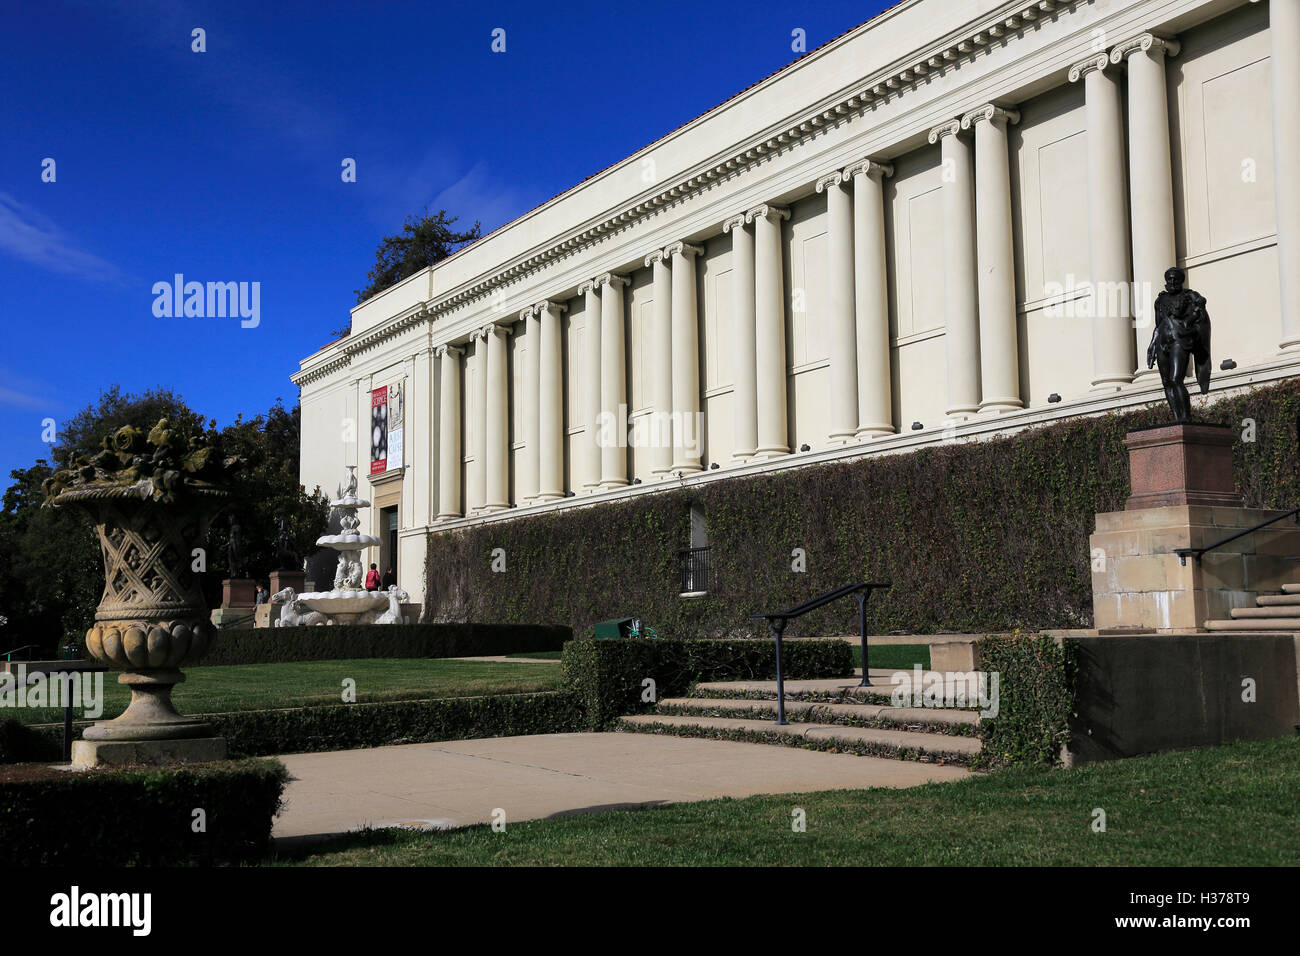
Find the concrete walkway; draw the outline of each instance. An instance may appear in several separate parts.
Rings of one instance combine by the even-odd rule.
[[[873,787],[906,787],[970,776],[964,768],[803,750],[778,746],[630,733],[577,733],[432,743],[280,757],[293,778],[285,792],[285,809],[274,823],[274,838],[292,841],[374,827],[449,828],[491,822],[495,808],[504,810],[506,823],[575,813],[651,806],[715,798]]]

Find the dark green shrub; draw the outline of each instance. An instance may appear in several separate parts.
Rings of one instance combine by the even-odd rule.
[[[0,764],[60,760],[62,752],[62,728],[47,728],[33,729],[11,717],[0,720]]]
[[[891,579],[894,587],[871,597],[867,625],[876,633],[993,632],[1093,625],[1088,539],[1097,513],[1121,509],[1130,488],[1125,433],[1167,420],[1167,409],[1154,408],[1066,421],[1000,438],[929,447],[912,453],[874,456],[724,481],[429,535],[427,610],[435,619],[503,622],[558,621],[571,625],[577,638],[590,636],[593,623],[614,617],[639,616],[665,638],[736,637],[763,633],[747,616],[793,606],[823,591],[862,579]],[[1237,482],[1249,506],[1290,508],[1300,503],[1300,472],[1294,424],[1300,411],[1300,380],[1217,399],[1204,418],[1240,429],[1244,418],[1256,420],[1255,441],[1235,445]],[[677,550],[688,545],[690,505],[703,507],[712,544],[710,593],[702,599],[684,600],[677,595]],[[844,600],[792,623],[790,635],[843,635],[857,632],[855,602]],[[791,550],[806,549],[807,573],[791,573]],[[506,574],[490,570],[495,547],[508,555]]]
[[[332,705],[281,710],[250,711],[213,716],[214,734],[225,737],[232,754],[249,756],[341,750],[434,741],[571,732],[582,729],[583,723],[578,702],[570,693],[542,693],[463,698]]]
[[[775,677],[775,645],[769,640],[606,640],[584,639],[565,644],[563,659],[565,685],[582,705],[589,729],[602,729],[618,717],[650,708],[651,703],[643,700],[646,678],[655,681],[655,700],[685,694],[693,682],[771,679]],[[852,649],[845,641],[784,641],[783,645],[783,673],[788,680],[847,677],[854,673]]]
[[[446,623],[403,625],[347,625],[223,630],[199,665],[230,665],[369,658],[435,658],[480,656],[560,650],[573,635],[568,627],[559,625]]]
[[[1072,650],[1048,637],[1015,634],[985,637],[979,643],[982,671],[999,675],[998,716],[980,720],[979,729],[983,747],[975,765],[988,768],[1019,764],[1059,765],[1063,745],[1069,740],[1068,720],[1074,708],[1076,667]]]
[[[277,760],[250,760],[161,769],[148,769],[70,773],[0,783],[0,866],[10,867],[234,864],[259,860],[269,848],[272,824],[289,774]],[[204,832],[194,832],[195,809],[205,811]]]

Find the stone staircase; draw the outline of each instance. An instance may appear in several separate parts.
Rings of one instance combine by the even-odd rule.
[[[1228,632],[1259,632],[1300,631],[1300,584],[1285,584],[1282,593],[1257,596],[1255,607],[1236,608],[1231,611],[1229,620],[1215,620],[1206,622],[1206,628],[1211,631]]]
[[[777,726],[776,681],[746,681],[697,684],[690,696],[660,700],[653,712],[622,717],[620,730],[794,746],[833,752],[967,766],[980,754],[979,713],[974,709],[893,706],[890,701],[892,670],[870,670],[873,687],[859,687],[860,674],[853,679],[785,680],[786,725]]]

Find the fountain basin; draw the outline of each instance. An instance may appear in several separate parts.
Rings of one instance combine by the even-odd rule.
[[[379,609],[386,609],[390,603],[386,592],[341,590],[339,591],[306,593],[298,596],[298,600],[308,608],[330,615],[360,614]]]

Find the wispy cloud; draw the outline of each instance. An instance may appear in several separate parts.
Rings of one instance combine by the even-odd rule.
[[[126,278],[122,270],[110,262],[80,247],[76,240],[67,234],[50,219],[32,207],[20,202],[8,194],[0,192],[0,250],[15,258],[41,268],[98,282],[121,283]]]
[[[60,407],[64,404],[49,397],[56,390],[45,383],[21,375],[6,367],[0,366],[0,379],[8,384],[0,385],[0,406],[40,409],[47,412]]]

